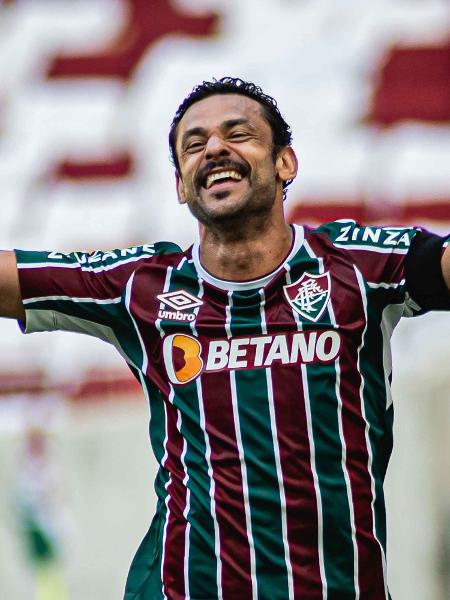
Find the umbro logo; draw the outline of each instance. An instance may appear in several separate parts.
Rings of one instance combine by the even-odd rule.
[[[181,321],[189,321],[191,322],[195,320],[195,315],[192,311],[187,313],[183,311],[194,309],[202,305],[203,301],[183,289],[178,290],[157,295],[157,297],[163,304],[175,309],[176,312],[160,309],[157,316],[161,319],[165,319]]]

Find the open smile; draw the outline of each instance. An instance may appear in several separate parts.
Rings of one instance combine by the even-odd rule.
[[[244,177],[237,171],[233,169],[227,170],[213,171],[207,175],[204,188],[209,189],[213,186],[215,187],[232,182],[237,182],[241,181]]]
[[[244,179],[249,173],[249,169],[247,165],[234,161],[227,160],[222,162],[222,164],[212,164],[206,165],[201,169],[197,175],[197,184],[207,190],[218,187],[224,187],[228,184],[233,184],[238,183]]]

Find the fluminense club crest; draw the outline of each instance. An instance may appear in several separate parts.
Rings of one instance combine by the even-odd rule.
[[[330,296],[330,291],[331,285],[329,271],[322,274],[313,274],[305,272],[300,279],[293,283],[284,287],[284,293],[291,306],[304,318],[314,322],[318,321],[327,306]]]

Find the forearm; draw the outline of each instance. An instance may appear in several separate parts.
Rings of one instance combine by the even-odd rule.
[[[450,293],[450,244],[446,249],[442,257],[441,263],[444,280]]]
[[[25,320],[25,312],[21,298],[18,274],[15,253],[12,251],[0,251],[0,316]]]

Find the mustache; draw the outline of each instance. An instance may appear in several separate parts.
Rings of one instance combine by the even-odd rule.
[[[195,178],[195,182],[197,186],[201,186],[205,187],[206,183],[206,179],[211,171],[219,169],[234,170],[238,172],[242,177],[246,177],[250,173],[250,168],[248,164],[244,162],[240,162],[230,159],[224,159],[217,161],[210,161],[199,170]]]

